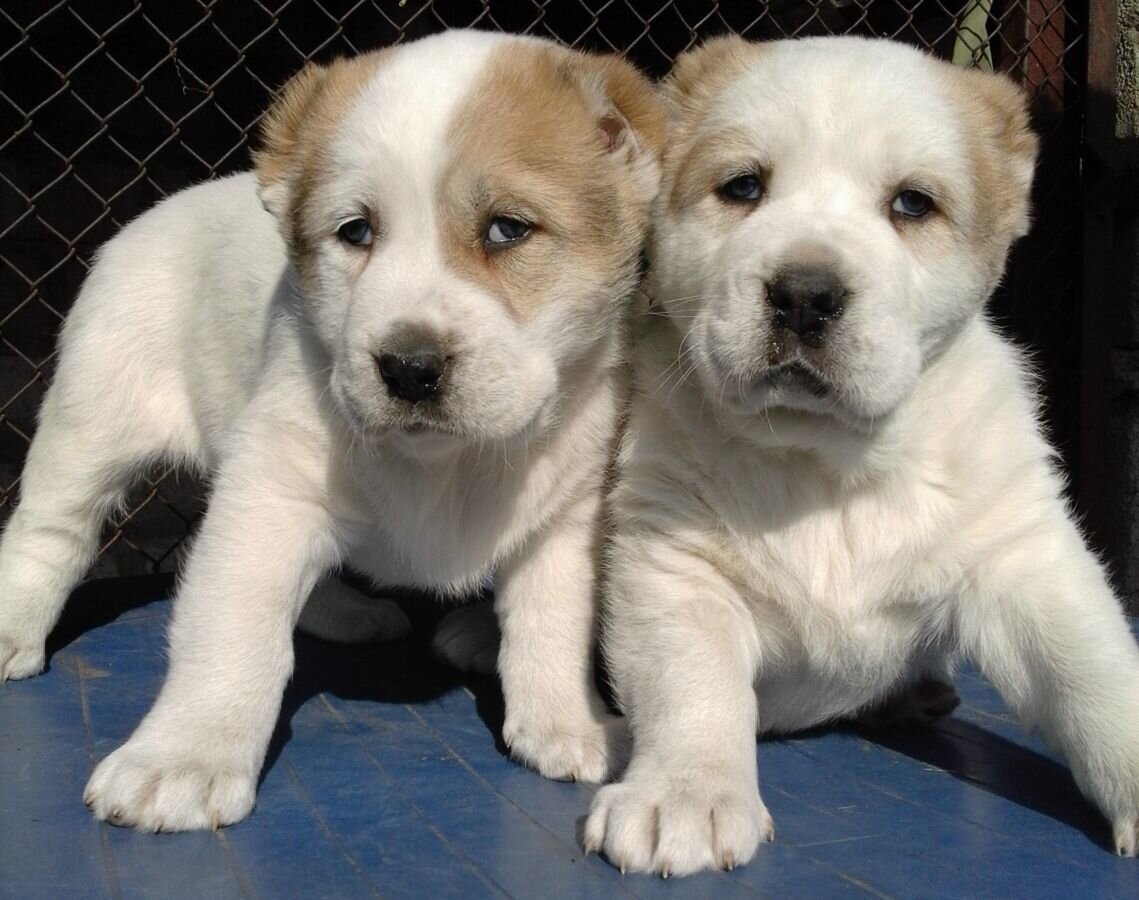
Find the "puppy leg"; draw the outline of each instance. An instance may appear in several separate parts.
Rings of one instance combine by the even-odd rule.
[[[108,391],[114,397],[87,397],[83,385],[63,372],[45,399],[38,428],[27,457],[21,481],[21,499],[6,526],[0,548],[0,681],[28,677],[41,672],[45,661],[45,643],[71,592],[87,571],[96,552],[101,526],[108,513],[120,500],[134,473],[146,462],[168,454],[188,455],[179,423],[149,416],[146,410],[131,407],[128,391]],[[108,415],[107,404],[118,398],[120,407]]]
[[[292,632],[303,603],[321,576],[339,561],[319,465],[300,472],[306,448],[280,434],[264,444],[277,450],[271,457],[249,461],[233,457],[223,465],[207,516],[188,562],[169,628],[169,671],[157,701],[129,740],[96,767],[83,797],[98,818],[148,831],[214,828],[243,819],[253,808],[256,784],[293,664]]]
[[[505,700],[504,740],[515,757],[549,778],[601,782],[623,761],[624,722],[608,713],[595,687],[592,657],[596,631],[597,553],[599,496],[591,496],[534,538],[521,554],[500,568],[496,578],[496,609],[502,636],[498,664]]]
[[[389,599],[369,597],[333,576],[320,581],[305,604],[297,624],[298,629],[312,636],[329,641],[347,644],[380,643],[398,640],[407,636],[411,631],[411,623],[398,604]]]
[[[601,850],[620,869],[677,875],[744,864],[753,856],[761,842],[774,839],[773,823],[759,795],[756,756],[757,710],[754,683],[759,650],[755,623],[733,588],[702,560],[686,558],[683,549],[659,548],[650,567],[629,566],[616,559],[604,644],[608,661],[632,731],[634,756],[620,783],[601,787],[593,801],[584,832],[585,851]]]
[[[955,689],[950,668],[944,655],[930,653],[921,655],[911,667],[911,674],[904,685],[883,700],[857,714],[853,720],[864,727],[875,728],[907,728],[928,726],[952,712],[960,705],[960,698]]]
[[[956,618],[957,635],[965,652],[974,658],[1027,728],[1038,727],[1047,741],[1064,754],[1083,793],[1098,805],[1113,826],[1115,851],[1131,857],[1139,850],[1139,651],[1100,566],[1058,503],[1050,520],[1002,548],[975,572],[974,580],[961,598]]]
[[[496,667],[500,643],[499,627],[493,607],[485,603],[472,603],[457,608],[447,613],[437,626],[432,637],[432,648],[436,656],[458,669],[485,675],[494,674]]]

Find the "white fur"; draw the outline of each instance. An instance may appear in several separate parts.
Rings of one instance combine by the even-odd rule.
[[[638,391],[620,458],[603,644],[632,731],[634,755],[622,782],[599,790],[585,829],[586,844],[623,868],[677,874],[744,863],[773,832],[757,788],[755,734],[792,731],[851,716],[962,655],[976,662],[1029,729],[1036,728],[1066,758],[1081,789],[1107,816],[1119,854],[1135,855],[1139,839],[1139,652],[1099,563],[1087,548],[1064,499],[1064,485],[1038,423],[1036,389],[1020,352],[997,333],[981,308],[996,282],[968,241],[975,215],[990,198],[978,196],[962,122],[935,62],[901,46],[839,39],[771,45],[722,93],[702,121],[707,128],[744,124],[769,170],[768,196],[723,232],[706,227],[692,211],[667,209],[667,180],[658,207],[653,263],[658,314],[645,323],[637,364]],[[833,253],[853,290],[844,317],[828,327],[824,374],[832,391],[822,400],[799,386],[766,383],[763,366],[773,326],[763,286],[771,271],[807,245]],[[883,209],[910,168],[934,172],[957,210],[953,237],[926,251],[893,228]],[[1022,227],[1002,233],[997,259]]]
[[[0,677],[32,676],[44,666],[44,640],[93,554],[100,522],[139,467],[154,459],[176,460],[214,473],[210,507],[181,578],[169,632],[170,672],[154,706],[127,743],[97,766],[84,795],[98,817],[150,831],[213,827],[246,817],[293,660],[292,632],[303,603],[326,573],[345,563],[382,584],[418,585],[451,595],[465,594],[496,570],[497,607],[504,636],[499,665],[506,701],[505,739],[516,757],[550,777],[602,780],[612,764],[614,726],[592,683],[594,543],[602,483],[620,400],[618,328],[601,329],[553,303],[525,325],[509,318],[501,302],[451,269],[439,249],[436,198],[448,127],[463,111],[464,90],[508,37],[459,31],[403,46],[357,100],[328,153],[336,188],[317,198],[309,215],[327,221],[330,238],[319,248],[314,290],[303,296],[273,215],[263,209],[252,173],[185,190],[134,222],[104,249],[63,330],[60,365],[24,470],[23,495],[0,546]],[[446,430],[402,428],[370,355],[396,322],[454,329],[456,353]],[[313,599],[343,607],[331,621],[319,610],[309,617],[313,630],[343,638],[355,627],[397,635],[407,628],[398,611],[362,609],[337,586]],[[336,217],[363,198],[382,207],[386,233],[361,271],[358,253],[335,240]],[[621,303],[586,272],[574,272],[571,288],[617,310]],[[283,211],[287,194],[273,186],[264,198],[267,207]]]

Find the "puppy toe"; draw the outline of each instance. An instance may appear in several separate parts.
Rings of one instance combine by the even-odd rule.
[[[730,869],[750,861],[761,842],[771,840],[774,834],[771,818],[750,779],[708,778],[682,773],[672,776],[653,773],[601,788],[595,798],[582,835],[587,850],[600,849],[608,860],[623,871],[652,872],[664,877],[681,876],[709,869]]]
[[[555,780],[600,783],[607,781],[623,767],[628,747],[627,729],[623,719],[605,713],[595,717],[584,717],[579,720],[558,721],[547,717],[518,717],[508,721],[503,731],[503,738],[513,757],[547,777]]]
[[[621,784],[602,786],[594,799],[585,828],[585,841],[588,848],[602,853],[609,862],[623,872],[652,872],[659,821],[659,810],[639,796],[636,790]]]
[[[24,679],[38,674],[43,670],[45,662],[44,642],[40,639],[32,639],[12,634],[0,634],[0,681]]]
[[[132,826],[141,831],[179,831],[214,828],[241,820],[253,809],[256,784],[255,773],[238,771],[217,760],[186,758],[129,742],[100,763],[93,774],[84,793],[84,800],[96,817],[118,826]]]
[[[1139,819],[1129,818],[1115,824],[1113,831],[1114,844],[1116,855],[1123,857],[1135,857],[1139,852]]]
[[[724,790],[708,791],[698,787],[678,790],[661,804],[657,866],[659,871],[677,875],[684,875],[707,869],[730,869],[747,862],[753,857],[760,843],[773,839],[774,829],[770,816],[757,793],[753,797],[748,791]]]

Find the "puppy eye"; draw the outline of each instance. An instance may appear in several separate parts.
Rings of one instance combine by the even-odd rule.
[[[371,246],[373,239],[373,233],[369,222],[364,217],[357,217],[342,223],[337,230],[337,235],[340,240],[350,245],[362,247]]]
[[[495,216],[490,222],[484,236],[484,245],[489,249],[500,249],[520,242],[530,235],[534,228],[531,224],[521,220],[504,216]]]
[[[760,178],[752,173],[735,177],[721,185],[718,189],[718,194],[724,199],[731,202],[754,202],[760,199],[762,192],[762,184]]]
[[[907,218],[922,218],[931,212],[934,206],[932,198],[923,192],[913,189],[906,189],[899,192],[893,200],[891,207],[892,211]]]

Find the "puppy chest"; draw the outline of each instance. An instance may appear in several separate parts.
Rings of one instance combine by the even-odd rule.
[[[503,529],[494,529],[460,516],[430,516],[428,510],[408,510],[400,514],[392,513],[371,527],[354,530],[348,555],[351,566],[366,573],[379,584],[397,584],[436,589],[446,592],[463,592],[476,589],[481,581],[492,569],[502,554]]]
[[[790,658],[813,659],[847,673],[907,657],[915,644],[927,637],[950,575],[938,554],[897,534],[851,530],[851,522],[840,517],[821,517],[816,521],[761,534],[741,543],[741,560],[745,563],[747,591],[760,634],[778,635],[780,653]]]

